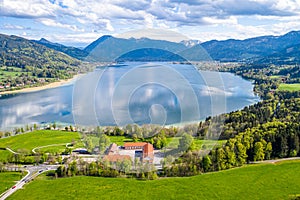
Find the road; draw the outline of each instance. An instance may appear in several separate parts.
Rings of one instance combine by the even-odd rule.
[[[21,154],[19,153],[18,153],[9,148],[6,148],[6,150],[7,150],[14,154]]]
[[[33,153],[36,154],[36,150],[39,149],[48,147],[59,146],[64,146],[68,147],[68,145],[72,144],[70,143],[63,143],[61,144],[54,144],[42,146],[36,147],[33,149],[32,150]]]
[[[19,181],[11,188],[6,191],[0,195],[0,200],[4,200],[12,194],[19,189],[20,189],[28,182],[36,177],[42,173],[46,171],[52,170],[56,170],[57,169],[59,165],[39,165],[37,166],[26,166],[20,167],[20,171],[21,170],[27,171],[27,175],[24,177]]]
[[[273,160],[266,160],[262,161],[250,162],[250,164],[255,164],[268,163],[275,164],[273,163],[279,162],[293,160],[299,160],[300,158],[300,157],[292,157],[288,158],[285,158]]]

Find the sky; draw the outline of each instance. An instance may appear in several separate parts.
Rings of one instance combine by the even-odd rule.
[[[219,40],[223,40],[231,38],[236,39],[243,39],[265,35],[281,35],[293,30],[300,30],[300,0],[180,0],[67,0],[0,0],[0,33],[12,35],[16,35],[30,39],[36,39],[45,38],[51,41],[73,46],[83,47],[95,40],[103,35],[113,35],[117,37],[130,37],[130,35],[137,37],[152,37],[178,41],[182,39],[194,39],[202,42],[214,39]]]

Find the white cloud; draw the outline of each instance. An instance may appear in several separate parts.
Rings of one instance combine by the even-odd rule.
[[[63,24],[52,19],[41,19],[40,22],[47,26],[57,27],[61,28],[65,28],[69,29],[73,31],[80,32],[84,32],[84,29],[79,29],[76,25],[64,24]]]
[[[83,32],[87,35],[94,34],[101,34],[92,39],[95,39],[105,33],[118,33],[133,29],[150,28],[176,29],[185,33],[191,37],[205,41],[211,39],[243,38],[268,34],[281,34],[291,30],[300,29],[299,21],[300,17],[300,0],[242,0],[188,0],[184,1],[178,0],[100,0],[102,1],[91,0],[2,0],[0,17],[10,17],[22,19],[31,19],[38,23],[33,23],[32,32],[35,30],[42,32],[40,23],[49,27],[54,27],[58,30],[54,33],[69,41],[72,35],[76,41]],[[6,30],[21,30],[21,24],[6,23]],[[67,29],[73,33],[68,35],[63,31]],[[26,31],[28,36],[33,34]],[[242,21],[247,17],[247,22]],[[95,29],[97,33],[93,33]]]
[[[17,17],[24,18],[29,18],[50,17],[54,17],[55,15],[54,11],[56,8],[56,6],[52,4],[45,0],[31,0],[27,1],[19,0],[3,0],[2,5],[1,13],[0,15],[5,16]]]
[[[21,30],[26,29],[26,28],[20,25],[5,24],[4,24],[2,28],[5,29],[17,30]]]

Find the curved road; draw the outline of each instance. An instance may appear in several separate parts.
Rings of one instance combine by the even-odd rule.
[[[59,165],[39,165],[37,166],[27,166],[26,169],[24,165],[24,167],[20,167],[20,170],[24,170],[28,172],[26,176],[24,177],[19,181],[11,188],[6,191],[0,195],[0,200],[4,200],[16,191],[24,186],[25,184],[33,179],[42,173],[46,171],[52,170],[56,170],[57,169]]]
[[[21,154],[17,152],[16,152],[11,149],[7,147],[6,150],[7,150],[14,154]]]
[[[36,147],[33,149],[32,150],[33,153],[36,154],[36,151],[35,150],[48,147],[57,146],[66,146],[66,147],[70,144],[72,143],[63,143],[61,144],[54,144],[42,146]]]

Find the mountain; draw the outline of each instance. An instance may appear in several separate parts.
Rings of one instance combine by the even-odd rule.
[[[0,71],[5,74],[9,71],[13,71],[18,72],[19,78],[27,73],[27,76],[39,78],[68,78],[78,71],[81,63],[80,61],[65,54],[54,50],[47,47],[43,45],[38,44],[35,42],[19,37],[15,36],[11,36],[0,34]],[[8,76],[6,80],[10,80]]]
[[[163,62],[170,61],[186,61],[185,59],[180,56],[169,51],[164,50],[160,49],[152,48],[142,48],[144,49],[140,49],[134,50],[124,54],[115,60],[118,62],[133,61],[159,61]]]
[[[268,56],[263,57],[255,61],[255,63],[274,64],[278,65],[287,64],[299,64],[300,62],[300,44],[296,45],[287,47],[280,51],[272,54]]]
[[[74,58],[80,59],[81,60],[85,59],[88,55],[88,52],[84,51],[86,50],[77,49],[79,48],[65,46],[61,44],[57,43],[53,43],[49,41],[44,38],[39,39],[41,40],[32,40],[32,41],[45,46],[49,48],[54,49],[54,50],[62,52]]]
[[[262,58],[275,54],[279,56],[281,51],[288,47],[300,44],[300,31],[293,31],[281,36],[264,36],[240,40],[231,39],[222,41],[213,40],[202,43],[196,40],[188,40],[178,43],[161,40],[155,40],[147,38],[143,38],[137,39],[133,38],[127,39],[121,38],[117,38],[107,35],[101,37],[86,47],[84,50],[90,53],[89,58],[92,58],[98,61],[113,61],[124,54],[139,49],[148,49],[146,53],[149,53],[150,49],[159,49],[172,52],[179,55],[179,57],[184,58],[187,60],[192,61],[214,60],[224,62],[252,62],[256,60],[262,60]],[[131,60],[135,60],[133,56],[136,56],[136,60],[142,60],[136,55],[142,55],[142,52],[130,54],[130,59],[127,54],[127,59]],[[147,59],[150,59],[148,54]],[[165,59],[169,61],[169,58]]]
[[[106,35],[102,36],[90,44],[86,47],[85,46],[84,51],[88,52],[89,53],[93,51],[98,45],[108,39],[112,38],[113,37],[109,35]]]
[[[185,55],[195,54],[195,49],[200,48],[200,46],[205,49],[210,56],[213,60],[222,61],[248,61],[256,58],[270,55],[279,52],[285,48],[291,46],[295,45],[300,44],[300,31],[293,31],[281,36],[264,36],[258,37],[242,40],[236,40],[232,39],[221,41],[214,40],[202,43],[194,46],[188,50],[185,51]]]
[[[180,43],[171,42],[162,40],[155,40],[147,38],[142,38],[138,39],[132,38],[127,39],[121,38],[117,38],[110,36],[103,36],[85,48],[85,51],[88,51],[90,54],[88,59],[92,58],[97,61],[114,61],[123,55],[129,52],[140,49],[159,49],[175,53],[179,52],[188,48],[184,44]],[[134,60],[132,56],[131,60]],[[135,59],[139,59],[138,57]]]
[[[212,61],[212,59],[205,49],[200,45],[195,45],[178,53],[179,55],[189,61]]]

